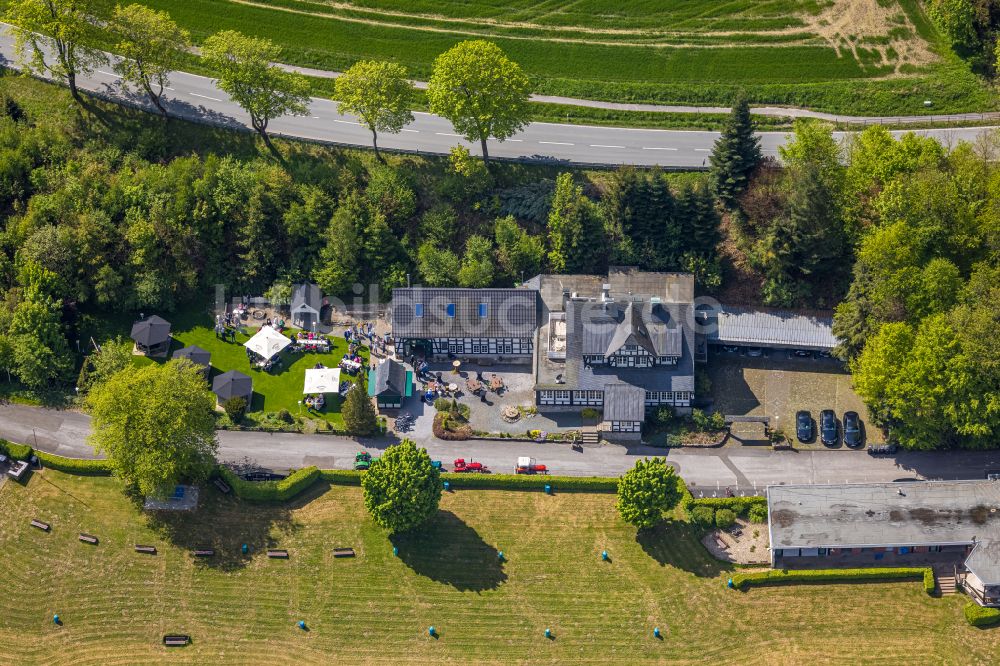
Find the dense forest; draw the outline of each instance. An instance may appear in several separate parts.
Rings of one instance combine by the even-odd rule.
[[[626,168],[610,172],[569,172],[545,165],[494,164],[491,168],[458,147],[446,159],[393,155],[384,165],[365,152],[281,142],[282,159],[274,159],[245,134],[196,126],[91,102],[80,108],[56,88],[27,79],[0,78],[0,294],[0,364],[30,389],[44,389],[75,377],[79,313],[170,312],[220,284],[237,293],[264,293],[276,283],[315,279],[327,294],[351,294],[355,284],[377,284],[382,293],[407,281],[430,285],[509,286],[538,272],[601,272],[610,264],[630,264],[653,270],[694,270],[700,291],[748,304],[836,309],[835,328],[859,393],[902,444],[914,448],[995,446],[1000,429],[1000,353],[994,333],[1000,318],[1000,173],[993,144],[945,146],[910,133],[897,140],[882,128],[870,128],[842,145],[823,124],[800,122],[777,160],[762,158],[746,104],[738,105],[712,155],[710,174],[674,174]]]

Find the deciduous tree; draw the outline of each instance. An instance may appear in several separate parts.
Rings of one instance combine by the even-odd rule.
[[[457,131],[469,141],[479,141],[485,162],[489,162],[487,139],[492,138],[502,141],[514,135],[527,124],[529,116],[529,80],[518,64],[509,59],[497,45],[483,40],[472,40],[459,43],[436,58],[427,93],[431,111],[450,120]]]
[[[377,141],[379,132],[399,133],[405,125],[414,120],[410,110],[413,94],[413,85],[407,78],[406,68],[396,63],[383,61],[358,61],[334,81],[336,96],[339,101],[338,112],[356,114],[361,121],[372,133],[374,150],[378,159],[384,161],[379,151]]]
[[[114,64],[114,68],[126,85],[134,86],[144,91],[158,110],[167,118],[167,111],[163,103],[163,92],[169,85],[169,75],[179,64],[182,56],[192,46],[188,32],[178,27],[167,12],[154,10],[139,4],[132,4],[125,7],[117,6],[108,25],[117,40],[114,51],[123,57]]]
[[[442,492],[440,473],[433,465],[425,449],[418,449],[411,440],[403,440],[400,444],[387,448],[383,455],[373,462],[370,468],[362,477],[362,487],[365,505],[376,524],[392,533],[406,532],[424,523],[437,512]]]
[[[640,459],[634,467],[622,476],[618,484],[618,497],[616,507],[623,520],[639,528],[651,528],[661,521],[666,513],[675,507],[681,496],[677,478],[672,467],[667,464],[665,458]]]
[[[115,474],[129,486],[144,495],[166,495],[179,481],[200,482],[208,478],[214,464],[217,445],[214,427],[214,398],[208,389],[200,368],[185,360],[158,365],[126,368],[94,388],[88,396],[93,430],[90,439],[97,453],[105,454]]]
[[[227,30],[215,34],[206,39],[202,48],[203,56],[210,67],[218,73],[218,85],[223,90],[250,115],[252,127],[256,130],[272,153],[278,155],[267,132],[269,121],[284,115],[304,115],[308,114],[309,82],[303,75],[286,71],[272,64],[280,56],[280,49],[268,39],[248,37],[236,31]]]
[[[550,268],[557,273],[597,273],[602,269],[606,253],[603,225],[595,204],[583,194],[582,188],[574,183],[572,174],[564,173],[557,177],[556,188],[548,221],[549,252],[548,256]]]
[[[91,46],[95,41],[95,28],[91,21],[96,14],[96,8],[90,0],[12,0],[8,5],[6,20],[12,24],[12,31],[15,37],[15,48],[21,65],[26,71],[65,80],[73,96],[77,101],[81,100],[77,86],[77,76],[91,72],[105,60],[103,54]]]

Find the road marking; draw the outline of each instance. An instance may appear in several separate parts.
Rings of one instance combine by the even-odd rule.
[[[115,78],[122,78],[121,76],[114,73],[101,70],[97,70],[98,73],[114,77]]]
[[[540,144],[551,145],[573,146],[576,144],[570,143],[560,142],[542,141],[537,142]]]
[[[641,149],[646,150],[658,150],[673,151],[677,151],[678,149],[677,148],[663,147],[644,147]]]
[[[164,88],[165,90],[174,91],[174,88],[168,86],[164,86]]]
[[[360,123],[352,121],[349,121],[337,119],[333,119],[333,122],[343,124],[360,125]]]
[[[625,149],[625,146],[619,145],[612,145],[594,144],[590,144],[590,147],[603,148]]]
[[[419,133],[419,130],[409,129],[403,129],[400,131],[404,132],[415,133]]]
[[[694,151],[697,152],[711,152],[711,150],[710,149],[702,148],[695,148]]]
[[[505,141],[510,142],[523,142],[523,140],[519,139],[508,139]]]
[[[460,137],[461,139],[462,135],[461,135],[449,133],[436,132],[435,134],[441,136]]]
[[[221,102],[223,100],[216,98],[207,96],[196,93],[189,93],[190,95],[210,100],[215,101]]]

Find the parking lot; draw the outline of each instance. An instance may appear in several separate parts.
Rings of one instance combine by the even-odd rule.
[[[755,358],[735,353],[715,351],[710,353],[708,366],[711,379],[715,410],[729,415],[769,416],[772,427],[779,428],[792,439],[795,435],[795,413],[799,410],[809,410],[814,421],[814,430],[818,429],[819,412],[824,409],[833,409],[840,424],[840,436],[843,430],[842,419],[845,411],[857,411],[861,418],[866,445],[882,443],[883,438],[880,429],[868,425],[868,412],[863,402],[854,392],[851,385],[851,376],[837,360],[826,358],[798,358],[783,352],[772,351],[769,355]],[[761,427],[742,432],[738,423],[732,431],[735,436],[745,440],[761,439]],[[796,447],[823,447],[815,440],[806,446],[796,441]],[[844,447],[840,437],[837,446]]]

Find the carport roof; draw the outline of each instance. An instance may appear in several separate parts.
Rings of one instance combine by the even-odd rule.
[[[801,313],[788,311],[760,310],[722,305],[718,310],[708,314],[708,341],[715,343],[827,351],[831,350],[838,344],[838,340],[832,333],[833,314]]]
[[[772,548],[875,547],[925,545],[970,544],[976,542],[1000,542],[1000,481],[920,481],[907,483],[769,486],[767,491]],[[984,549],[984,568],[989,568],[987,554]]]

